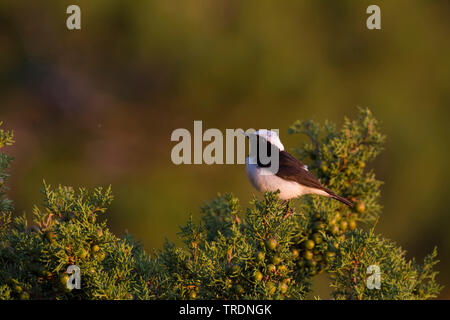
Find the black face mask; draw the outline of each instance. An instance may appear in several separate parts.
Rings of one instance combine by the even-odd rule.
[[[276,149],[275,151],[276,146],[272,144],[264,138],[258,135],[257,140],[256,155],[257,163],[258,167],[271,167],[271,158],[272,154],[276,154]],[[261,150],[261,148],[265,148],[265,150]]]

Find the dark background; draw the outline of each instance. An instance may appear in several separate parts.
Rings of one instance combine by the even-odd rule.
[[[127,229],[149,249],[161,247],[165,236],[175,241],[179,225],[184,223],[190,214],[197,216],[199,206],[218,192],[233,192],[245,207],[255,192],[248,183],[243,165],[173,165],[170,159],[171,132],[178,127],[193,130],[193,120],[203,120],[203,128],[279,128],[282,140],[288,150],[299,144],[299,138],[287,136],[287,128],[297,119],[333,120],[341,125],[344,116],[355,117],[358,105],[371,108],[388,137],[386,149],[373,164],[379,179],[385,181],[382,191],[383,210],[377,231],[396,241],[420,261],[436,244],[439,248],[439,283],[450,284],[450,217],[448,208],[449,172],[450,40],[450,1],[307,1],[245,1],[239,0],[187,1],[42,1],[1,0],[0,5],[0,119],[6,128],[14,128],[17,143],[7,150],[17,158],[12,166],[9,196],[14,200],[17,213],[30,213],[33,205],[41,203],[40,187],[43,179],[53,185],[93,186],[112,184],[116,200],[107,215],[113,230],[120,235]],[[66,7],[71,4],[79,4],[82,11],[82,31],[68,31],[66,27]],[[367,30],[365,9],[372,3],[381,6],[382,30]],[[317,281],[318,294],[327,297],[325,277]],[[440,297],[450,298],[448,287]]]

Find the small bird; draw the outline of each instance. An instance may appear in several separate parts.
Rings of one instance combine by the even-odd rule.
[[[251,152],[249,157],[246,160],[246,171],[248,178],[251,183],[258,191],[263,192],[269,191],[274,192],[279,190],[279,198],[286,201],[291,199],[300,197],[306,194],[314,194],[335,199],[351,207],[353,206],[352,202],[336,194],[328,188],[324,187],[314,175],[309,172],[307,166],[295,157],[284,150],[284,147],[275,131],[262,129],[252,133],[246,133],[247,136],[256,135],[257,139],[257,148],[256,152]],[[265,164],[261,162],[259,149],[262,145],[267,147],[267,155],[270,159],[272,148],[277,148],[279,155],[279,166],[278,170],[275,174],[268,169],[272,163]]]

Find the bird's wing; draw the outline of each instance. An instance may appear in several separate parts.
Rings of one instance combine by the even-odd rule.
[[[306,168],[307,168],[302,162],[287,152],[285,151],[279,151],[279,169],[276,175],[281,178],[287,180],[294,181],[302,185],[309,187],[315,188],[326,191],[329,194],[330,190],[322,186],[317,178],[312,175]]]

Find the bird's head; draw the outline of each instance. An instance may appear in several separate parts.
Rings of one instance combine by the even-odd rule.
[[[283,152],[284,148],[283,144],[282,144],[277,132],[273,130],[261,129],[255,132],[246,133],[245,135],[249,137],[252,135],[258,136],[263,138],[275,146]]]

